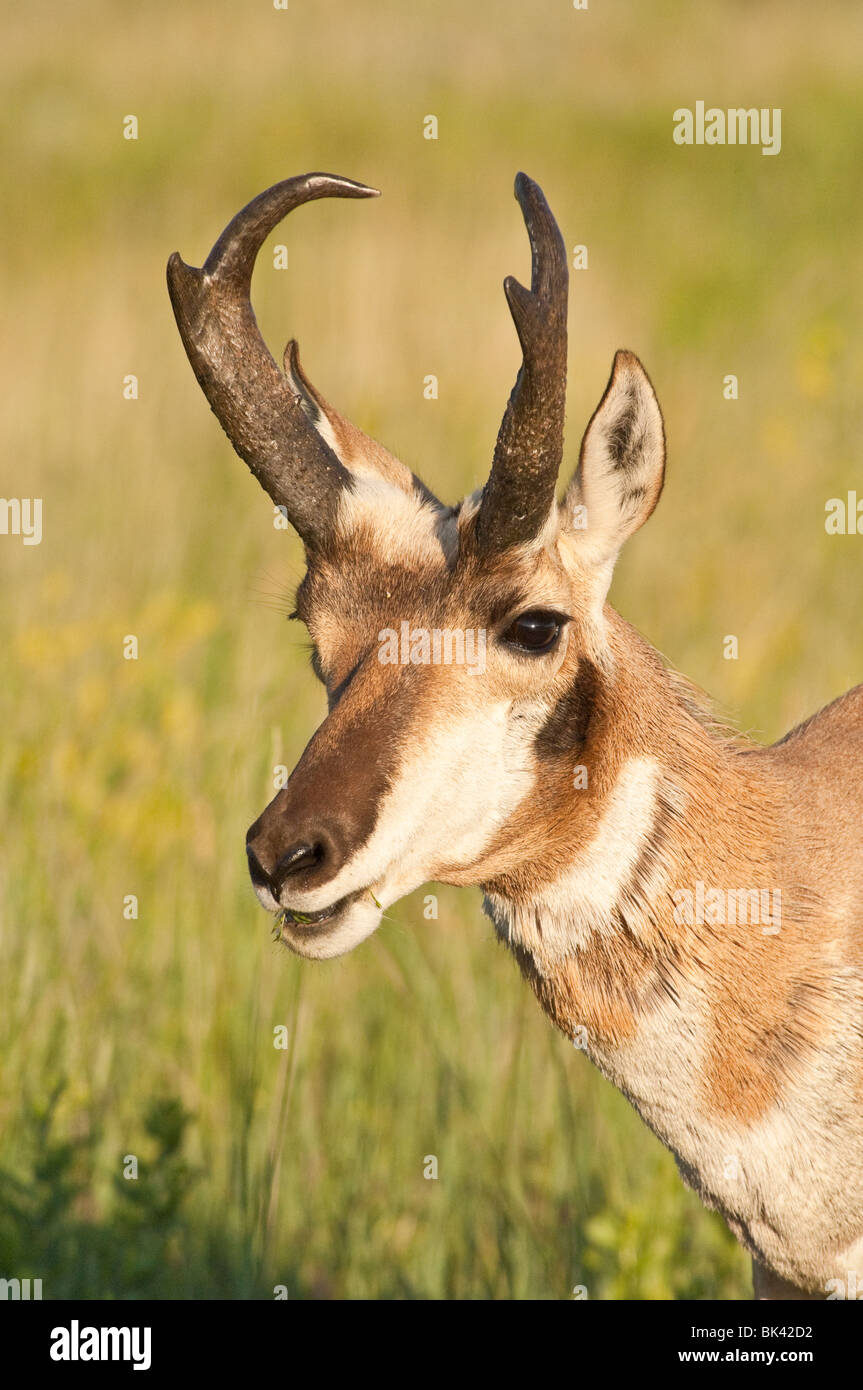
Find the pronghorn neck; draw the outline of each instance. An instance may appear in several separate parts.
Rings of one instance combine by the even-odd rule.
[[[546,776],[531,810],[537,843],[552,850],[536,857],[531,869],[502,874],[486,885],[487,905],[500,937],[509,945],[551,1019],[571,1038],[586,1035],[589,1051],[603,1054],[635,1038],[643,1021],[664,1001],[673,1005],[704,976],[717,982],[735,945],[748,952],[746,970],[762,952],[775,896],[758,899],[764,910],[758,923],[719,924],[715,891],[770,893],[781,886],[781,866],[773,859],[779,795],[768,771],[736,741],[717,730],[684,681],[666,669],[657,653],[612,611],[606,610],[612,659],[603,673],[594,671],[590,713],[581,712],[583,742],[569,747],[564,718],[557,721],[562,745],[545,761]],[[752,933],[760,935],[753,953]]]
[[[563,788],[563,768],[572,751],[564,747],[532,809],[547,843],[555,844],[553,872],[503,874],[487,886],[487,909],[549,1017],[628,1099],[675,1156],[682,1176],[725,1220],[753,1257],[796,1287],[823,1292],[826,1281],[862,1267],[859,1023],[863,992],[853,893],[836,892],[837,861],[852,888],[859,882],[858,856],[838,857],[825,793],[799,794],[813,756],[863,704],[854,691],[770,749],[744,745],[720,734],[659,657],[614,616],[608,626],[614,661],[601,681],[577,760],[589,767],[589,789]],[[832,1124],[820,1118],[828,1096]]]

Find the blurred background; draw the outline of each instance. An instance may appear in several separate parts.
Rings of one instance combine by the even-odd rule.
[[[299,632],[284,622],[302,555],[212,418],[180,347],[163,279],[171,250],[198,265],[228,218],[257,191],[288,175],[319,168],[378,185],[381,201],[318,203],[295,214],[272,238],[289,248],[286,272],[263,251],[252,297],[274,354],[296,333],[312,380],[342,411],[400,455],[449,501],[482,484],[520,356],[500,282],[529,274],[529,250],[511,184],[522,167],[543,186],[569,244],[588,247],[588,268],[571,272],[568,467],[619,345],[643,357],[666,414],[670,470],[661,508],[623,553],[611,601],[743,729],[767,741],[863,678],[860,610],[863,536],[825,534],[825,502],[856,487],[861,496],[863,24],[854,2],[571,4],[564,0],[403,3],[185,1],[59,6],[39,0],[4,15],[2,151],[8,189],[3,211],[2,495],[44,498],[42,544],[1,535],[0,1276],[43,1278],[43,1297],[271,1298],[278,1284],[293,1298],[570,1298],[576,1285],[599,1299],[747,1298],[749,1263],[722,1224],[682,1187],[672,1159],[588,1061],[548,1024],[482,915],[479,893],[437,887],[439,920],[424,919],[422,892],[396,905],[371,941],[338,962],[303,963],[276,947],[246,878],[244,831],[273,794],[273,766],[294,763],[324,708]],[[672,111],[696,103],[782,108],[782,150],[674,145]],[[738,376],[739,400],[723,399],[726,375]],[[439,377],[439,399],[423,399],[426,375]],[[725,636],[738,637],[738,660],[723,659]],[[438,117],[438,140],[422,138],[427,115]],[[123,659],[126,636],[138,637],[138,660]],[[138,1158],[138,1180],[122,1177],[127,1155]],[[438,1158],[438,1180],[423,1178],[426,1156]]]

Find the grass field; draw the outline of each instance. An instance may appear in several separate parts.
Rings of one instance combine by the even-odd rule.
[[[71,9],[36,2],[4,18],[2,158],[12,192],[3,209],[2,495],[44,499],[42,544],[0,535],[0,779],[0,1057],[0,1276],[43,1278],[44,1297],[270,1298],[284,1284],[291,1298],[567,1298],[580,1285],[595,1299],[747,1298],[748,1262],[725,1229],[680,1183],[672,1158],[567,1040],[553,1032],[481,915],[479,894],[438,887],[439,920],[424,919],[422,893],[398,903],[372,941],[335,963],[302,963],[275,948],[246,876],[243,833],[272,795],[272,767],[295,760],[324,708],[301,641],[282,615],[301,572],[299,543],[272,527],[272,509],[211,418],[181,351],[163,280],[171,250],[198,265],[225,221],[249,197],[278,178],[318,167],[378,185],[380,202],[304,208],[274,237],[290,247],[287,273],[263,256],[253,295],[275,353],[296,332],[308,372],[323,392],[451,499],[481,484],[519,356],[500,281],[529,273],[526,241],[511,186],[519,167],[542,183],[569,243],[588,245],[589,269],[571,274],[569,460],[620,345],[640,353],[667,416],[670,475],[659,511],[622,558],[611,600],[742,728],[767,741],[863,677],[863,537],[825,534],[825,501],[861,487],[863,27],[852,3],[625,3],[578,12],[565,3],[306,4],[148,3],[133,7],[84,2]],[[782,151],[675,146],[671,112],[696,102],[783,108]],[[739,400],[723,399],[723,377],[738,375]],[[423,400],[426,374],[439,376],[439,400]],[[422,139],[425,115],[438,115],[439,139]],[[727,634],[739,637],[739,659],[722,659]],[[138,116],[138,140],[122,138],[126,115]],[[138,637],[138,660],[123,659],[126,636]],[[437,1156],[439,1179],[423,1178],[426,1156]]]

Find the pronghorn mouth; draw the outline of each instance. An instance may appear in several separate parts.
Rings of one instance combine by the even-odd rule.
[[[282,927],[286,924],[302,927],[315,927],[333,921],[350,900],[347,896],[341,899],[334,904],[322,910],[312,913],[305,913],[283,907],[277,914],[274,926],[274,935],[281,936]]]
[[[371,889],[363,889],[347,895],[324,909],[314,912],[303,912],[297,909],[281,908],[277,914],[272,928],[274,941],[289,944],[285,935],[285,929],[299,928],[299,936],[314,936],[319,928],[326,928],[338,922],[347,908],[365,897],[369,897],[377,908],[381,906]]]

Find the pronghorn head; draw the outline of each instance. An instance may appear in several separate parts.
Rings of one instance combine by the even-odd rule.
[[[169,290],[183,342],[199,383],[234,447],[302,537],[308,563],[295,606],[312,639],[314,670],[327,689],[329,714],[304,750],[292,776],[247,832],[250,873],[261,904],[282,916],[282,940],[303,956],[323,958],[347,952],[377,927],[382,909],[428,880],[519,890],[544,847],[524,829],[547,794],[550,757],[563,757],[569,776],[587,736],[598,687],[614,665],[604,604],[617,551],[653,511],[664,481],[664,440],[661,414],[648,378],[635,356],[618,351],[608,387],[587,428],[577,469],[559,505],[555,488],[562,458],[566,368],[567,259],[563,239],[539,187],[520,173],[515,186],[533,251],[530,290],[509,277],[504,286],[524,358],[502,422],[486,487],[457,506],[444,506],[403,464],[336,412],[307,380],[292,340],[281,373],[263,343],[250,303],[250,281],[257,252],[272,229],[292,209],[317,197],[374,197],[375,190],[333,175],[311,174],[282,182],[255,198],[225,229],[201,270],[189,267],[174,253],[168,265]]]

